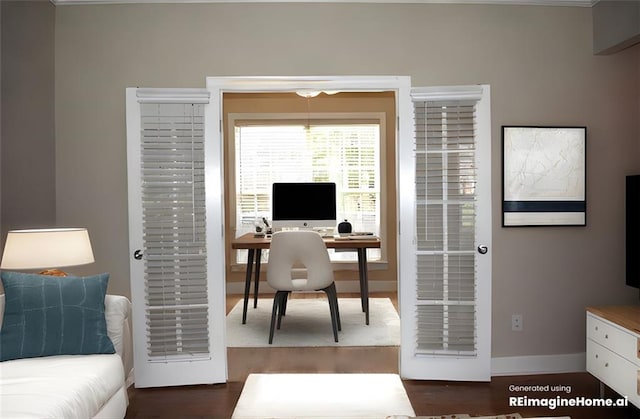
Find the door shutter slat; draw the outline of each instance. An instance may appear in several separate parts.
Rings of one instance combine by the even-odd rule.
[[[416,307],[416,354],[446,356],[476,356],[476,330],[475,301],[476,297],[475,234],[475,190],[476,178],[475,165],[474,102],[414,101],[415,117],[415,143],[416,163],[415,174],[416,206],[416,293],[418,301]]]
[[[206,219],[204,174],[204,105],[184,103],[142,103],[141,108],[141,167],[143,222],[143,232],[145,239],[145,265],[147,345],[147,355],[150,361],[184,357],[200,358],[209,356],[206,251]]]

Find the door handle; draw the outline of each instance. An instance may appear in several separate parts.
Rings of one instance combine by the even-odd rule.
[[[485,254],[488,252],[488,246],[484,245],[479,245],[477,248],[477,249],[479,253],[484,255]]]
[[[140,260],[142,259],[144,254],[142,250],[138,249],[136,251],[135,249],[133,256],[135,260]]]

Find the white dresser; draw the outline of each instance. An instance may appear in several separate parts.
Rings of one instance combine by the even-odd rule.
[[[586,359],[587,371],[622,396],[626,396],[636,407],[640,407],[640,306],[603,306],[587,308]]]

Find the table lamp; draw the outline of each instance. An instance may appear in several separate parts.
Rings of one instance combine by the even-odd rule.
[[[95,262],[87,229],[82,228],[54,228],[48,229],[13,230],[8,232],[0,269],[23,270],[45,269],[40,274],[59,276],[68,276],[58,268],[88,264]]]

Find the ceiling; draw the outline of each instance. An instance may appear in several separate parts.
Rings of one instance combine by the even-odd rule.
[[[55,5],[76,5],[99,4],[122,4],[145,3],[276,3],[274,2],[283,3],[387,3],[391,4],[395,3],[399,4],[406,3],[425,4],[429,3],[452,4],[483,4],[506,5],[527,5],[550,6],[590,7],[600,0],[346,0],[253,0],[49,0]]]

